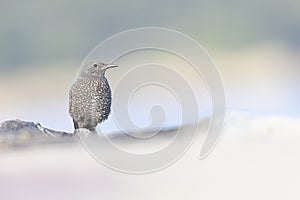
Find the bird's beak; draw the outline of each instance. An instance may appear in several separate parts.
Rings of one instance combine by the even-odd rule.
[[[106,67],[106,69],[111,68],[119,67],[117,65],[113,64],[108,64]]]

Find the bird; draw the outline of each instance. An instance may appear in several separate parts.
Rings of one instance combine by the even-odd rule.
[[[107,64],[103,62],[92,62],[85,65],[72,85],[69,94],[69,113],[73,120],[74,128],[74,132],[79,129],[88,129],[91,133],[96,133],[96,126],[107,119],[110,113],[111,109],[111,103],[112,99],[111,94],[111,90],[107,78],[105,77],[105,73],[107,69],[118,67],[117,65],[113,64]]]

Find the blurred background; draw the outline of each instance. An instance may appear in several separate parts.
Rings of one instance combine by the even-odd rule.
[[[186,2],[176,1],[116,1],[35,1],[31,0],[21,1],[1,1],[0,23],[1,25],[0,38],[0,86],[1,91],[0,121],[13,118],[20,118],[26,120],[39,121],[43,124],[57,129],[72,130],[72,124],[67,112],[68,102],[68,90],[75,77],[81,63],[87,54],[100,42],[112,35],[128,29],[147,26],[158,26],[178,30],[192,37],[206,49],[219,68],[225,86],[227,98],[227,107],[231,108],[271,114],[299,116],[299,103],[300,99],[299,88],[300,21],[299,2],[278,0],[274,2],[268,1],[242,1],[230,0],[225,2],[221,1],[190,1]]]
[[[300,78],[300,1],[292,0],[260,1],[256,0],[198,1],[147,1],[143,0],[119,1],[93,1],[55,0],[51,1],[17,0],[2,0],[0,6],[0,121],[19,118],[28,121],[38,121],[44,126],[59,130],[72,131],[73,125],[68,113],[68,92],[71,84],[74,80],[81,63],[88,53],[99,43],[112,35],[128,29],[150,26],[164,27],[180,31],[192,37],[206,49],[216,64],[223,79],[227,101],[227,110],[231,110],[275,117],[277,126],[284,121],[286,129],[278,129],[280,134],[293,129],[286,123],[300,118]],[[54,169],[53,174],[65,175],[65,180],[61,184],[62,188],[75,182],[75,189],[84,187],[80,181],[83,178],[89,189],[82,189],[87,194],[98,196],[97,187],[106,189],[105,194],[114,193],[115,183],[121,181],[120,194],[129,195],[132,188],[125,186],[128,181],[123,174],[120,180],[118,175],[106,169],[92,179],[93,175],[76,168],[66,174],[62,172],[69,169],[68,165],[78,165],[78,159],[69,151],[57,158],[58,150],[54,156],[46,150],[51,156],[44,160],[44,154],[29,155],[30,162],[41,161],[39,165],[30,166],[25,158],[28,154],[16,154],[2,157],[0,172],[2,185],[6,185],[8,198],[15,182],[30,183],[18,197],[17,193],[13,197],[18,198],[27,192],[33,194],[35,189],[31,188],[43,183],[45,187],[50,186],[56,189],[57,194],[63,194],[65,190],[59,190],[56,184],[57,180],[44,175]],[[261,172],[259,163],[263,160],[266,167],[262,169],[267,175],[260,185],[269,183],[278,172],[268,170],[277,164],[276,156],[271,156],[268,151],[256,160],[257,165],[243,157],[243,163],[249,162],[252,168],[234,161],[242,157],[232,156],[232,165],[227,164],[218,177],[210,174],[209,168],[221,172],[217,166],[222,166],[224,159],[218,160],[218,154],[202,165],[203,174],[197,177],[206,180],[198,186],[206,189],[206,196],[213,195],[213,187],[219,188],[226,197],[233,199],[240,197],[252,199],[258,197],[253,194],[243,197],[259,179],[259,176],[246,176],[247,172]],[[248,180],[245,190],[240,184],[234,185],[242,192],[238,193],[224,189],[222,184],[229,184],[224,179],[229,179],[244,183],[244,179],[226,177],[230,172],[239,174]],[[290,190],[283,190],[296,193],[296,185],[299,181],[299,174],[296,169],[289,174],[280,176],[281,183],[290,182]],[[149,175],[145,187],[151,187],[161,176],[174,181],[185,177],[172,176],[171,174],[159,174],[154,177]],[[278,149],[282,144],[277,142],[274,147],[282,157],[291,161],[300,160],[294,149],[289,149],[295,154],[287,156]],[[189,197],[197,199],[198,189],[195,185],[191,188],[183,188]],[[89,160],[83,167],[93,166],[91,173],[98,170],[98,163]],[[161,188],[176,190],[171,181],[166,181]],[[70,195],[73,187],[67,187],[67,193],[61,196],[76,198],[76,194]],[[101,178],[104,173],[113,173],[113,178],[106,174],[105,181],[98,182],[95,177]],[[291,170],[292,162],[275,169],[282,170]],[[54,165],[55,159],[72,160],[68,163]],[[233,147],[228,150],[225,145],[222,157],[235,151]],[[255,191],[268,198],[267,190],[262,191],[256,186]],[[10,176],[20,169],[16,165],[27,163],[21,172]],[[229,129],[235,133],[243,132],[243,125],[235,129]],[[250,150],[255,148],[251,146],[249,151],[240,146],[252,159]],[[88,160],[90,157],[81,152],[79,157]],[[138,177],[134,177],[134,183],[140,184],[142,180]],[[50,190],[44,188],[40,194],[50,194]],[[168,195],[175,198],[175,194],[163,193],[166,200]],[[292,135],[289,139],[294,141],[295,146],[299,144]],[[108,77],[114,77],[114,71],[108,73]],[[187,198],[182,192],[176,196]],[[180,164],[178,170],[187,170]],[[35,178],[29,177],[37,172],[38,176]],[[283,193],[272,197],[285,197]],[[219,181],[220,185],[214,186],[214,181]],[[78,173],[82,173],[85,177],[77,177]],[[265,142],[258,147],[264,149]],[[268,163],[265,158],[274,159]],[[230,124],[239,124],[236,120]],[[279,189],[283,185],[274,185]],[[148,197],[159,197],[152,194]],[[49,170],[43,171],[43,166]],[[240,171],[234,170],[238,166]],[[193,177],[192,171],[189,177]]]

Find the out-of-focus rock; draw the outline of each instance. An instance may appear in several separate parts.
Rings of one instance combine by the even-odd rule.
[[[50,143],[54,143],[69,142],[74,141],[73,134],[65,132],[57,131],[43,127],[40,123],[36,122],[28,122],[17,119],[18,120],[11,120],[5,121],[0,123],[0,147],[21,146],[28,146],[33,144]]]

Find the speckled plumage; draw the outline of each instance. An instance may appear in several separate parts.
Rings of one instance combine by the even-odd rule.
[[[77,79],[73,84],[70,90],[69,97],[69,112],[73,120],[75,129],[84,128],[94,131],[97,124],[102,122],[107,119],[110,113],[111,107],[111,92],[110,87],[107,80],[105,76],[105,70],[111,67],[116,67],[116,65],[108,65],[101,62],[99,63],[93,63],[86,65],[80,75]]]

